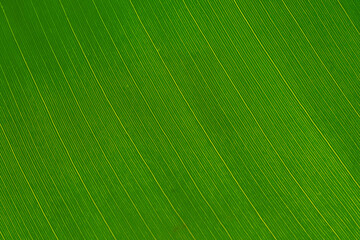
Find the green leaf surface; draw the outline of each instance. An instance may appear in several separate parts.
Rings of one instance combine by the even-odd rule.
[[[5,239],[310,239],[360,239],[360,2],[356,0],[150,0],[0,0],[0,238]]]

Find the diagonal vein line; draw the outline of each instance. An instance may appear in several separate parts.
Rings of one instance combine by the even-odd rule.
[[[125,133],[129,138],[136,151],[149,171],[159,188],[167,200],[171,207],[182,222],[186,227],[193,239],[195,239],[194,235],[193,234],[188,227],[176,209],[163,189],[158,181],[156,177],[142,155],[134,141],[126,129],[123,123],[119,117],[103,88],[99,81],[97,76],[92,67],[89,61],[79,40],[78,39],[76,34],[68,17],[64,7],[61,1],[62,0],[59,0],[59,2],[63,11],[67,21],[76,40],[92,73],[104,96],[112,111],[116,117],[121,126]]]
[[[116,238],[107,222],[98,206],[92,196],[84,182],[82,177],[79,172],[63,140],[55,124],[52,116],[42,95],[40,91],[36,81],[30,69],[22,51],[13,31],[6,14],[4,9],[2,5],[0,5],[4,14],[6,20],[14,40],[21,55],[24,62],[33,82],[42,101],[48,114],[52,124],[65,150],[67,155],[70,159],[71,163],[75,170],[77,175],[95,207],[103,220],[114,239],[116,239]]]
[[[314,6],[311,2],[312,1],[308,0],[307,1],[310,5],[316,14],[317,17],[321,23],[321,24],[325,29],[334,43],[337,49],[338,49],[342,56],[348,64],[356,78],[359,80],[359,76],[358,76],[350,62],[343,52],[338,44],[335,40],[333,36],[330,32],[326,25],[320,16],[318,12]],[[326,8],[324,9],[327,9],[325,5],[322,5]],[[309,16],[306,17],[309,19]],[[313,23],[312,25],[314,26]]]
[[[53,227],[48,219],[48,218],[41,205],[30,183],[22,167],[19,162],[17,157],[9,140],[3,127],[1,123],[0,122],[0,127],[2,131],[3,132],[7,142],[16,161],[16,162],[20,169],[22,174],[26,181],[37,203],[44,217],[56,239],[59,239],[53,228]]]
[[[296,61],[304,72],[309,80],[312,81],[311,77],[310,77],[308,72],[306,71],[298,58],[289,45],[289,44],[286,40],[283,35],[278,28],[272,18],[269,14],[262,2],[261,1],[262,6],[266,12],[272,23],[274,25],[281,37],[284,41],[287,47],[288,48],[295,59]],[[352,140],[352,141],[358,150],[360,150],[359,146],[353,138],[345,128],[338,117],[336,115],[334,112],[334,111],[327,101],[325,101],[325,103],[334,115],[339,122],[342,127],[343,127],[345,131],[349,136]],[[318,94],[320,94],[317,88],[315,88]],[[354,201],[352,200],[354,204],[355,205],[356,205]],[[320,77],[318,73],[317,75],[319,77]],[[303,54],[305,54],[302,50]],[[297,75],[296,71],[295,74]],[[340,139],[340,136],[339,137]]]
[[[49,151],[53,159],[56,159],[52,150],[43,132],[42,128],[37,121],[35,121],[38,129],[40,130],[40,133],[42,137],[45,141],[45,145]],[[25,93],[24,89],[14,68],[14,66],[12,66],[12,68],[16,77],[21,88],[22,93],[25,95]],[[29,109],[32,114],[32,118],[36,117],[35,116],[35,113],[33,108],[32,107],[29,102],[29,99],[25,96],[26,101],[29,107]],[[54,83],[49,71],[46,65],[44,60],[42,58],[43,62],[43,63],[49,75],[52,82]],[[84,212],[77,201],[76,200],[76,204],[81,213],[84,215]],[[94,229],[90,228],[92,229],[90,231],[94,234],[96,239],[99,239],[94,231]],[[79,189],[76,185],[75,189],[79,191]],[[72,192],[68,192],[72,195],[73,198],[74,196]],[[89,225],[88,219],[86,219],[85,222],[87,222]],[[64,179],[65,181],[63,182],[68,183],[66,179]],[[60,172],[61,173],[62,173],[61,169]],[[46,82],[45,85],[47,86]],[[60,101],[62,102],[61,98]],[[75,132],[77,133],[76,129]],[[91,215],[92,217],[92,212]]]
[[[225,166],[232,178],[236,183],[239,188],[246,198],[260,219],[264,224],[274,238],[276,239],[275,235],[273,233],[268,226],[246,193],[237,180],[219,152],[213,142],[210,138],[207,132],[197,117],[195,113],[190,105],[186,99],[183,93],[179,87],[171,72],[167,66],[158,50],[155,45],[151,37],[145,27],[136,9],[131,0],[130,1],[130,2],[138,19],[156,51],[170,76],[172,79],[175,85],[191,112],[194,117],[205,134],[208,140]]]
[[[238,54],[242,59],[242,60],[252,76],[257,83],[263,93],[270,103],[273,108],[280,118],[282,122],[289,132],[296,143],[300,148],[303,152],[303,149],[293,135],[284,122],[282,118],[278,113],[276,109],[271,102],[267,95],[259,84],[257,79],[251,71],[248,65],[244,60],[238,50],[233,41],[224,27],[221,22],[213,8],[213,10],[214,14],[217,16],[218,20],[223,27],[224,30],[230,41],[235,48]],[[329,187],[332,192],[334,192],[333,191],[327,182],[324,180],[326,185]],[[358,227],[358,225],[353,217],[351,216],[352,219],[355,223]],[[344,207],[343,203],[339,200],[337,196],[335,195],[336,197],[340,202],[343,207]],[[297,57],[294,54],[295,59],[298,61]],[[316,170],[316,167],[311,163],[311,164]],[[309,177],[307,173],[305,171],[305,175]],[[355,205],[356,205],[354,201],[350,198]],[[305,72],[308,77],[309,77],[307,72]],[[306,171],[305,170],[300,166],[302,170]],[[337,213],[335,214],[339,217],[340,217]],[[267,13],[268,15],[268,13],[265,8],[264,8]],[[291,51],[293,55],[293,53],[290,48],[290,52]],[[345,207],[346,211],[347,213],[348,211]],[[281,33],[279,32],[282,37],[283,37]],[[299,63],[301,67],[303,66]],[[339,219],[342,221],[343,221],[341,218]],[[210,6],[212,5],[209,2]],[[288,43],[285,40],[286,44]],[[272,20],[270,16],[269,16],[271,20]]]
[[[204,195],[203,194],[200,190],[195,181],[191,175],[183,160],[176,149],[166,133],[163,129],[154,113],[153,112],[149,104],[139,87],[134,78],[134,77],[119,51],[117,46],[114,41],[109,31],[108,30],[106,25],[101,16],[100,12],[98,12],[100,18],[103,23],[104,27],[108,33],[108,34],[110,38],[113,42],[113,44],[116,49],[118,54],[127,70],[134,84],[138,90],[151,113],[160,128],[162,132],[165,136],[171,147],[175,152],[175,153],[181,162],[181,163],[185,169],[195,186],[206,203],[214,214],[217,219],[223,227],[226,232],[227,230],[218,217],[214,210],[208,202]],[[111,70],[115,77],[116,77],[114,72],[106,57],[105,58]],[[173,176],[175,176],[169,165],[166,162],[166,164]],[[190,200],[185,191],[181,186],[180,187],[187,197],[189,201],[191,201]],[[154,142],[151,136],[148,132],[149,131],[145,130],[148,134],[153,143],[155,143]],[[142,63],[139,58],[139,60],[141,64],[143,68],[143,63]],[[93,2],[96,9],[97,9],[95,2]],[[158,152],[159,151],[156,145],[155,146]],[[101,51],[104,54],[102,50],[101,50],[101,46],[99,46]],[[180,184],[178,181],[176,178],[176,181]],[[123,32],[125,30],[122,28]],[[122,27],[121,23],[119,22],[121,26]],[[191,204],[193,205],[192,201]],[[131,42],[130,43],[132,46]],[[136,115],[139,117],[137,114]]]
[[[92,0],[92,1],[101,20],[117,52],[125,66],[133,82],[140,93],[142,97],[150,111],[152,115],[155,119],[162,132],[165,136],[170,145],[175,152],[177,156],[180,160],[191,180],[195,186],[201,196],[215,216],[218,221],[227,234],[230,239],[232,239],[232,238],[226,227],[224,225],[216,213],[199,188],[193,177],[184,163],[178,152],[175,148],[173,144],[170,140],[168,136],[159,122],[159,121],[155,115],[148,102],[140,89],[133,76],[125,62],[108,29],[104,22],[98,9],[94,1]]]
[[[249,22],[243,13],[235,0],[234,0],[235,4],[236,4],[237,8],[245,20],[247,24],[256,38],[262,48],[268,57],[275,68],[295,99],[303,110],[311,122],[323,138],[334,154],[338,159],[349,175],[357,186],[359,189],[360,187],[359,183],[355,180],[355,179],[337,153],[328,140],[319,128],[310,115],[306,109],[302,104],[290,86],[270,55],[258,37],[254,30],[251,26]]]
[[[34,239],[28,228],[25,223],[25,222],[18,209],[15,203],[14,204],[14,200],[9,192],[8,188],[7,188],[2,176],[0,174],[0,178],[5,190],[4,191],[9,197],[16,210],[19,215],[22,222],[25,228],[31,239]],[[19,232],[18,232],[16,227],[10,216],[8,217],[12,227],[15,228],[16,235],[20,237]],[[3,215],[9,215],[11,214],[7,213],[7,209],[3,205],[4,211],[5,212],[0,214],[1,219],[5,219],[7,217]],[[9,170],[7,169],[5,161],[0,151],[0,158],[4,163],[5,167],[9,174]],[[4,224],[12,239],[13,239],[12,233],[9,229],[8,225],[4,223]],[[0,205],[2,205],[4,204],[0,198]],[[18,221],[18,225],[20,225],[20,221]],[[10,179],[12,180],[11,176]],[[13,183],[15,186],[14,182]]]
[[[358,34],[360,35],[360,32],[354,23],[345,9],[339,0],[337,0],[338,3],[344,12],[351,24],[355,29]]]
[[[249,152],[256,165],[260,168],[259,169],[265,177],[272,188],[279,197],[289,211],[305,232],[307,235],[308,233],[307,232],[299,221],[296,217],[292,212],[288,206],[275,188],[264,172],[258,164],[258,163],[245,142],[238,131],[221,105],[219,101],[214,94],[205,78],[205,77],[197,64],[187,48],[184,42],[179,34],[175,28],[176,33],[183,45],[193,62],[201,77],[210,91],[216,102],[219,107],[231,125],[232,129],[234,130],[238,137],[245,146],[246,148]],[[252,177],[253,179],[259,187],[261,189],[263,188],[261,187],[249,168],[244,164],[244,165],[246,169]],[[241,121],[240,117],[234,108],[232,108],[242,124],[245,126],[243,122]],[[269,202],[268,196],[262,191],[264,195],[268,200]],[[233,145],[231,140],[229,139],[231,143],[231,144],[235,149],[237,148]],[[241,158],[237,150],[235,150],[240,158]],[[274,170],[273,170],[278,179],[279,179],[277,175]],[[170,18],[168,17],[169,21],[172,22]],[[273,168],[270,165],[271,169]],[[218,124],[220,124],[219,121]],[[276,212],[279,214],[277,211]]]
[[[184,0],[183,1],[183,2],[190,15],[207,43],[209,47],[219,63],[221,67],[224,71],[226,75],[237,92],[247,109],[250,113],[264,136],[286,169],[287,171],[298,186],[312,205],[318,213],[334,233],[338,238],[339,238],[336,232],[335,231],[312,201],[305,191],[299,183],[285,163],[280,155],[270,140],[257,120],[255,116],[241,95],[224,66],[223,65],[220,61],[217,55],[214,51],[203,32],[202,31],[196,20],[193,16],[187,5]],[[234,1],[235,3],[237,8],[246,22],[249,27],[259,43],[277,70],[284,80],[285,82],[286,80],[285,79],[267,51],[264,47],[245,16],[235,0]],[[291,87],[290,90],[292,90]]]
[[[319,55],[306,35],[302,28],[284,1],[282,0],[283,3],[285,7],[289,13],[296,24],[299,28],[306,40],[309,44],[311,48],[319,60],[321,64],[325,69],[343,96],[356,114],[360,119],[360,115],[353,105],[350,101],[345,94],[342,89],[337,82]]]
[[[138,209],[130,195],[126,189],[112,165],[109,160],[108,157],[103,148],[100,144],[98,139],[95,134],[86,117],[74,93],[72,88],[69,83],[68,79],[65,74],[63,69],[57,57],[49,40],[41,22],[39,18],[36,10],[34,6],[33,7],[40,25],[48,44],[54,57],[69,88],[75,100],[76,104],[80,111],[95,140],[100,149],[102,153],[102,154],[106,160],[119,183],[124,190],[127,196],[130,200],[142,220],[150,232],[152,236],[156,239],[149,227],[147,223],[145,221],[142,215]]]
[[[40,158],[45,168],[47,173],[49,176],[52,183],[54,184],[55,188],[64,204],[65,204],[66,208],[70,214],[71,217],[75,223],[76,227],[78,228],[82,235],[84,235],[83,234],[71,211],[63,196],[60,191],[51,175],[50,174],[49,170],[44,162],[44,160],[39,151],[38,147],[36,146],[34,138],[29,129],[27,125],[24,117],[21,111],[17,101],[13,92],[10,86],[9,81],[6,76],[4,71],[1,65],[0,64],[0,69],[1,69],[8,87],[10,91],[11,95],[18,110],[20,114],[22,120],[31,139],[31,141],[33,144],[35,148],[36,152]],[[5,100],[3,98],[3,100],[5,104]],[[22,140],[23,142],[25,141],[23,140]]]

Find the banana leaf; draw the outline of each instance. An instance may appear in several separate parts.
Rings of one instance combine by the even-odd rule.
[[[0,239],[315,239],[360,239],[360,2],[356,0],[150,0],[0,0]]]

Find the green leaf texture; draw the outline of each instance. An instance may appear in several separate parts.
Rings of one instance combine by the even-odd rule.
[[[36,0],[0,0],[0,239],[220,239],[345,239],[360,240],[360,4],[359,0]]]

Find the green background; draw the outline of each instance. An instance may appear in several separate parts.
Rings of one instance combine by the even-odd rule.
[[[43,0],[1,0],[0,37],[0,238],[5,239],[352,239],[360,239],[360,2],[356,0],[218,0]]]

